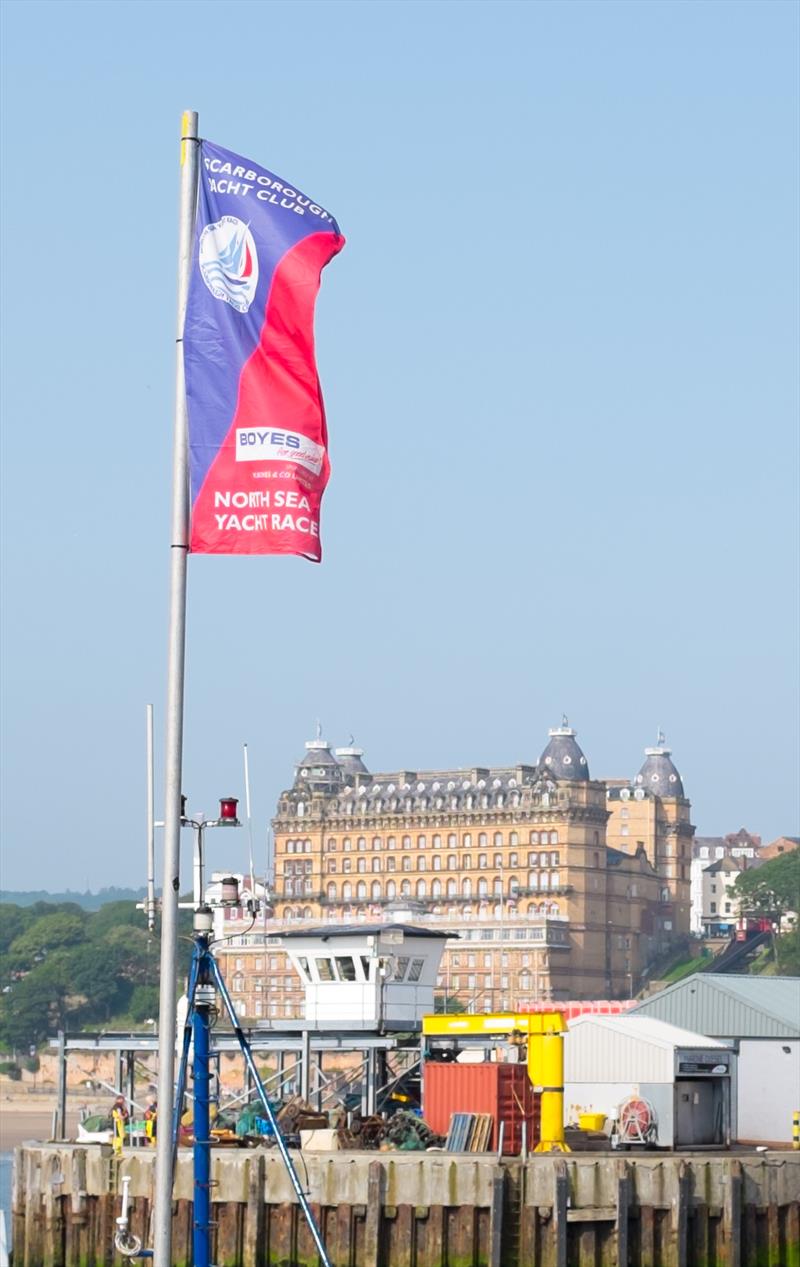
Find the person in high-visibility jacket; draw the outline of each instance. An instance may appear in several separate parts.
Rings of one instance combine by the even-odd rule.
[[[146,1139],[149,1145],[155,1146],[157,1135],[157,1103],[154,1099],[148,1105],[144,1114],[145,1130]]]
[[[120,1154],[124,1144],[129,1117],[129,1113],[123,1096],[118,1096],[112,1107],[113,1137],[112,1143],[115,1153]]]

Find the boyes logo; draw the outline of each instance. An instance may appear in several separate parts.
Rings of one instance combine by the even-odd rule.
[[[236,217],[227,215],[216,222],[207,225],[201,234],[199,246],[199,266],[205,284],[214,297],[229,304],[240,313],[247,312],[255,296],[258,280],[258,258],[254,240],[248,225]]]

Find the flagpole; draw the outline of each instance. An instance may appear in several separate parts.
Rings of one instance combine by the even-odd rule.
[[[176,1035],[176,981],[180,850],[182,759],[187,565],[189,534],[189,501],[187,415],[182,342],[190,272],[199,161],[198,114],[187,110],[182,116],[179,230],[177,284],[176,379],[173,456],[169,629],[165,739],[164,864],[162,896],[159,1015],[158,1112],[153,1251],[154,1267],[171,1267],[173,1162],[171,1133],[174,1108],[174,1078]]]

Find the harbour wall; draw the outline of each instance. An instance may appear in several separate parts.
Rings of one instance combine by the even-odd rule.
[[[334,1267],[800,1267],[800,1153],[739,1154],[627,1154],[539,1155],[524,1161],[475,1154],[338,1152],[294,1155]],[[128,1261],[113,1250],[114,1222],[121,1209],[121,1177],[131,1176],[131,1230],[149,1245],[155,1157],[151,1151],[129,1151],[119,1160],[104,1145],[26,1144],[16,1149],[12,1200],[14,1267],[116,1267]],[[219,1267],[317,1267],[318,1259],[280,1157],[266,1149],[217,1150],[213,1157],[214,1263]],[[192,1158],[183,1150],[178,1160],[173,1203],[173,1267],[191,1267]]]

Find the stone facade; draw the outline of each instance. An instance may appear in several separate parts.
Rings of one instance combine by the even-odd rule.
[[[372,774],[364,764],[362,751],[352,747],[333,751],[321,737],[308,743],[293,785],[282,794],[273,824],[275,843],[274,913],[267,929],[272,938],[299,923],[342,923],[402,918],[454,933],[444,955],[438,986],[453,1006],[492,1011],[572,998],[625,997],[638,990],[649,964],[688,928],[689,892],[690,807],[666,748],[650,750],[637,782],[591,780],[586,760],[565,718],[534,765]],[[226,976],[249,1019],[298,1015],[302,997],[299,982],[289,980],[284,956],[260,937],[260,950],[248,942],[228,942]],[[642,785],[652,771],[666,777],[663,789],[650,780]]]

